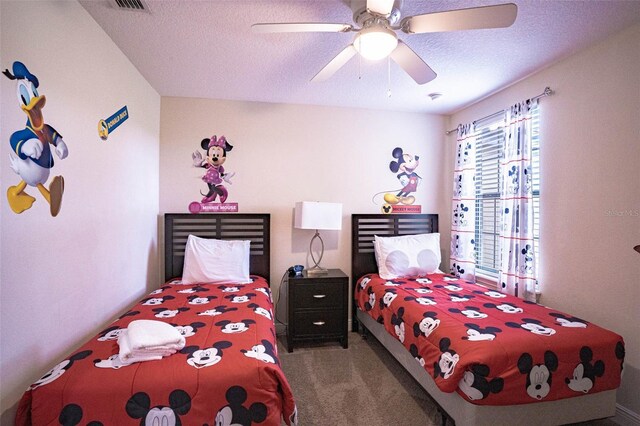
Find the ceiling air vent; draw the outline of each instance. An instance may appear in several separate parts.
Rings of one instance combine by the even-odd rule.
[[[149,12],[149,8],[147,4],[144,0],[108,0],[114,8],[121,10],[134,11],[145,12]]]

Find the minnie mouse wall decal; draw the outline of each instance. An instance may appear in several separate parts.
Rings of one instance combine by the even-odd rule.
[[[223,165],[226,161],[228,153],[234,148],[227,140],[225,136],[218,137],[214,135],[210,138],[206,138],[201,141],[200,146],[205,152],[204,159],[199,150],[192,153],[193,166],[206,169],[205,173],[201,179],[207,184],[208,190],[206,194],[200,193],[204,196],[200,202],[194,201],[189,206],[190,213],[197,213],[206,211],[211,212],[238,212],[238,207],[237,203],[226,203],[228,196],[228,191],[225,184],[232,184],[231,179],[235,174],[226,172]],[[216,199],[219,199],[219,203],[215,203]]]

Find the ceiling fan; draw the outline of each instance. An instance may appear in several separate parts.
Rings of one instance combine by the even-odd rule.
[[[396,32],[400,30],[408,34],[414,34],[463,30],[510,27],[515,20],[517,13],[517,6],[512,3],[462,9],[416,15],[401,19],[402,0],[366,0],[364,7],[355,8],[353,19],[356,25],[329,23],[259,23],[251,26],[254,33],[309,32],[356,32],[354,40],[313,77],[311,81],[318,82],[328,79],[357,53],[366,59],[377,60],[390,56],[397,64],[419,84],[424,84],[434,79],[437,75],[408,45],[398,38]],[[358,3],[362,4],[362,0],[352,0]]]

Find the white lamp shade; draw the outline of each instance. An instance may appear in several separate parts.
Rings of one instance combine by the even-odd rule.
[[[342,223],[342,204],[338,203],[316,202],[297,202],[295,205],[295,219],[294,224],[295,228],[304,229],[329,230],[340,230]]]

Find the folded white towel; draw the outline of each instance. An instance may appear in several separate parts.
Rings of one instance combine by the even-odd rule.
[[[138,352],[142,353],[149,352],[159,352],[170,351],[174,353],[184,347],[184,344],[168,344],[170,345],[155,346],[151,346],[143,348],[137,349],[132,348],[132,352]],[[130,345],[131,345],[131,338],[128,336]]]
[[[127,330],[124,330],[119,336],[117,341],[119,346],[119,358],[122,363],[126,365],[136,362],[150,361],[162,359],[163,355],[158,353],[150,352],[146,353],[132,352],[128,336]]]
[[[171,355],[185,346],[185,338],[181,335],[179,331],[169,324],[160,321],[146,320],[137,320],[131,322],[126,330],[121,333],[118,338],[119,350],[119,357],[121,362],[129,364],[135,362],[158,360],[163,357]]]
[[[172,349],[179,350],[183,348],[185,344],[185,339],[176,328],[167,323],[161,321],[147,320],[135,320],[130,323],[127,328],[127,332],[130,345],[132,351],[144,349],[156,350],[157,349]]]

